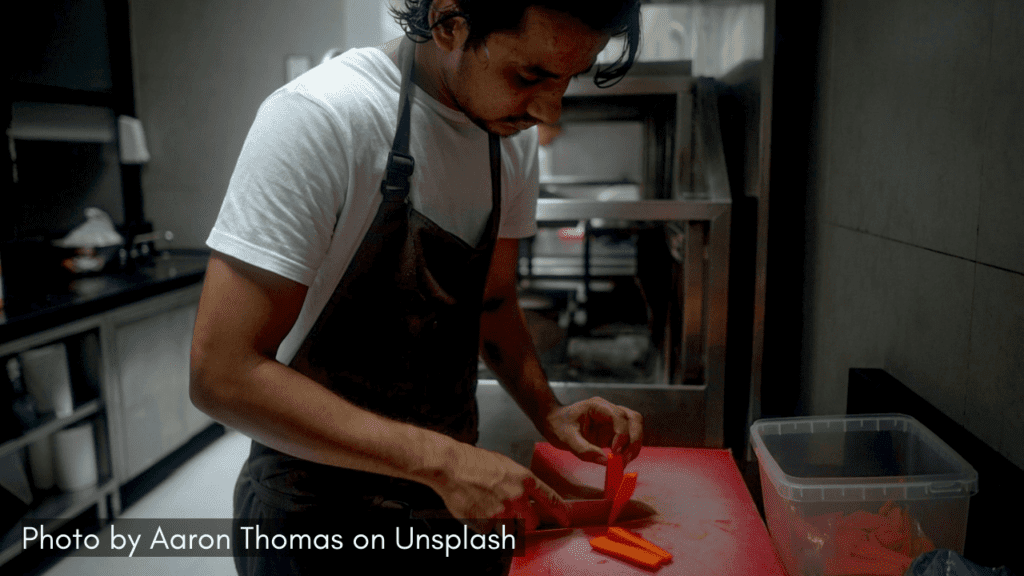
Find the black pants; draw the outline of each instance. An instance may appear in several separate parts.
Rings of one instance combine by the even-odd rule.
[[[427,567],[452,575],[507,575],[511,566],[512,550],[503,548],[491,550],[453,551],[446,557],[445,551],[429,545],[442,543],[449,534],[464,535],[462,524],[456,520],[440,518],[410,519],[419,511],[444,509],[443,499],[425,486],[398,480],[382,485],[374,494],[345,498],[336,495],[300,498],[274,491],[258,484],[249,476],[246,462],[237,480],[234,496],[235,535],[233,541],[235,563],[239,576],[313,575],[328,574],[335,576],[357,568],[359,572],[382,576],[420,573]],[[412,547],[413,535],[417,536],[420,547]],[[346,487],[339,486],[337,492],[343,494]],[[366,539],[356,538],[361,533]]]

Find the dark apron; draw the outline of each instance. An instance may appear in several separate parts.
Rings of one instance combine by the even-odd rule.
[[[373,222],[334,293],[289,365],[356,405],[386,417],[442,433],[472,445],[478,438],[478,411],[476,395],[480,315],[485,284],[496,239],[500,214],[500,147],[498,137],[490,135],[492,211],[477,247],[447,232],[412,207],[408,200],[409,179],[415,163],[409,154],[410,108],[409,96],[414,68],[414,46],[405,39],[399,52],[402,77],[398,126],[381,191],[384,197]],[[295,529],[305,532],[318,524],[326,526],[408,518],[419,510],[444,510],[443,500],[426,485],[401,479],[315,463],[287,455],[254,441],[235,488],[235,517],[274,523],[283,533]],[[317,574],[322,567],[338,574],[338,565],[321,556],[303,565],[304,560],[285,553],[254,556],[238,553],[236,540],[236,565],[240,574]],[[489,560],[490,566],[465,566],[465,574],[505,574],[510,561],[504,553]],[[398,549],[383,560],[411,561],[414,557]],[[442,551],[437,566],[452,574],[448,568]],[[443,521],[431,520],[432,527],[446,529]],[[383,574],[400,573],[384,569],[390,565],[377,564]],[[461,525],[446,525],[462,534]]]

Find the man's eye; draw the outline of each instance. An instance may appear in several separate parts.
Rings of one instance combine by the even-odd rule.
[[[517,79],[520,84],[524,86],[532,86],[540,83],[541,79],[538,77],[528,77],[521,75],[517,75]]]

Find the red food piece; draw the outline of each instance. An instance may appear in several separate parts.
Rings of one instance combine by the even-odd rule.
[[[863,530],[874,530],[881,526],[882,520],[878,515],[862,510],[859,510],[847,516],[844,520],[844,525],[853,528],[857,528]]]
[[[825,576],[862,576],[866,575],[877,576],[903,576],[904,572],[899,570],[896,565],[879,561],[874,561],[851,556],[829,558],[825,563]]]
[[[673,558],[672,554],[668,552],[640,536],[620,527],[610,527],[607,532],[607,537],[611,540],[641,548],[660,557],[665,563]]]
[[[854,547],[853,552],[855,556],[870,560],[892,564],[898,567],[900,575],[910,568],[913,559],[908,556],[873,543],[869,541],[858,542]]]
[[[911,556],[916,557],[922,554],[936,549],[934,543],[926,537],[921,536],[913,538],[911,546]]]
[[[624,462],[621,454],[611,452],[608,456],[604,489],[604,498],[608,500],[613,500],[616,495],[623,478],[623,474]]]
[[[632,495],[635,489],[637,480],[637,473],[633,472],[624,475],[622,480],[618,488],[611,507],[608,523],[609,525],[613,524]]]
[[[838,520],[832,539],[833,544],[832,553],[825,561],[825,575],[830,576],[860,576],[864,575],[879,576],[902,576],[912,563],[913,558],[926,551],[934,549],[934,544],[921,533],[920,526],[915,523],[908,510],[891,501],[887,501],[876,515],[860,510]]]
[[[879,516],[886,516],[893,509],[897,507],[893,500],[889,500],[882,506],[878,512]]]
[[[653,569],[659,566],[663,559],[662,557],[641,548],[615,541],[607,536],[600,536],[589,540],[593,549],[603,553],[645,568]]]
[[[900,540],[899,536],[890,526],[885,525],[872,532],[871,535],[878,544],[887,548],[895,548],[898,544]]]

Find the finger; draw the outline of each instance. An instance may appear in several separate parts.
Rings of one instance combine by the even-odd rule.
[[[643,416],[638,412],[632,412],[630,419],[630,444],[628,450],[630,460],[635,459],[639,454],[643,444]]]
[[[523,498],[516,500],[514,504],[514,518],[523,521],[526,531],[533,531],[539,525],[540,521],[539,517],[531,502],[528,494],[524,494]]]
[[[631,440],[629,434],[625,434],[616,434],[611,447],[613,453],[623,454],[624,458],[629,456],[623,452],[629,445]]]
[[[606,409],[604,416],[606,420],[605,424],[600,431],[592,435],[601,446],[607,446],[614,454],[622,454],[624,450],[631,442],[630,431],[630,411],[620,406],[611,406]]]
[[[619,452],[631,443],[631,415],[632,411],[626,408],[616,405],[614,414],[615,414],[612,424],[615,432],[616,440],[619,444]]]
[[[612,404],[603,398],[595,397],[586,401],[587,407],[583,419],[588,428],[583,435],[588,442],[604,447],[609,447],[618,454],[628,442],[629,426],[628,410],[623,407]]]
[[[567,427],[565,431],[566,435],[562,439],[568,449],[574,453],[580,459],[591,463],[604,464],[608,461],[603,449],[587,440],[588,434],[581,430],[585,423],[577,421],[576,425]]]
[[[523,480],[523,493],[518,497],[506,502],[502,517],[523,522],[526,530],[534,530],[541,521],[531,501],[531,497],[532,493],[529,488],[534,483],[530,477]]]
[[[592,463],[604,465],[607,464],[607,456],[604,450],[597,446],[589,442],[581,435],[574,431],[565,441],[569,447],[581,460]]]
[[[616,436],[615,441],[615,445],[620,447],[620,451],[623,455],[625,464],[638,457],[643,441],[643,421],[641,413],[626,409],[626,413],[628,425],[627,432]]]
[[[569,516],[568,506],[557,493],[544,483],[534,477],[529,477],[524,483],[527,491],[527,495],[533,499],[537,508],[556,520],[561,527],[569,527],[571,523]]]

